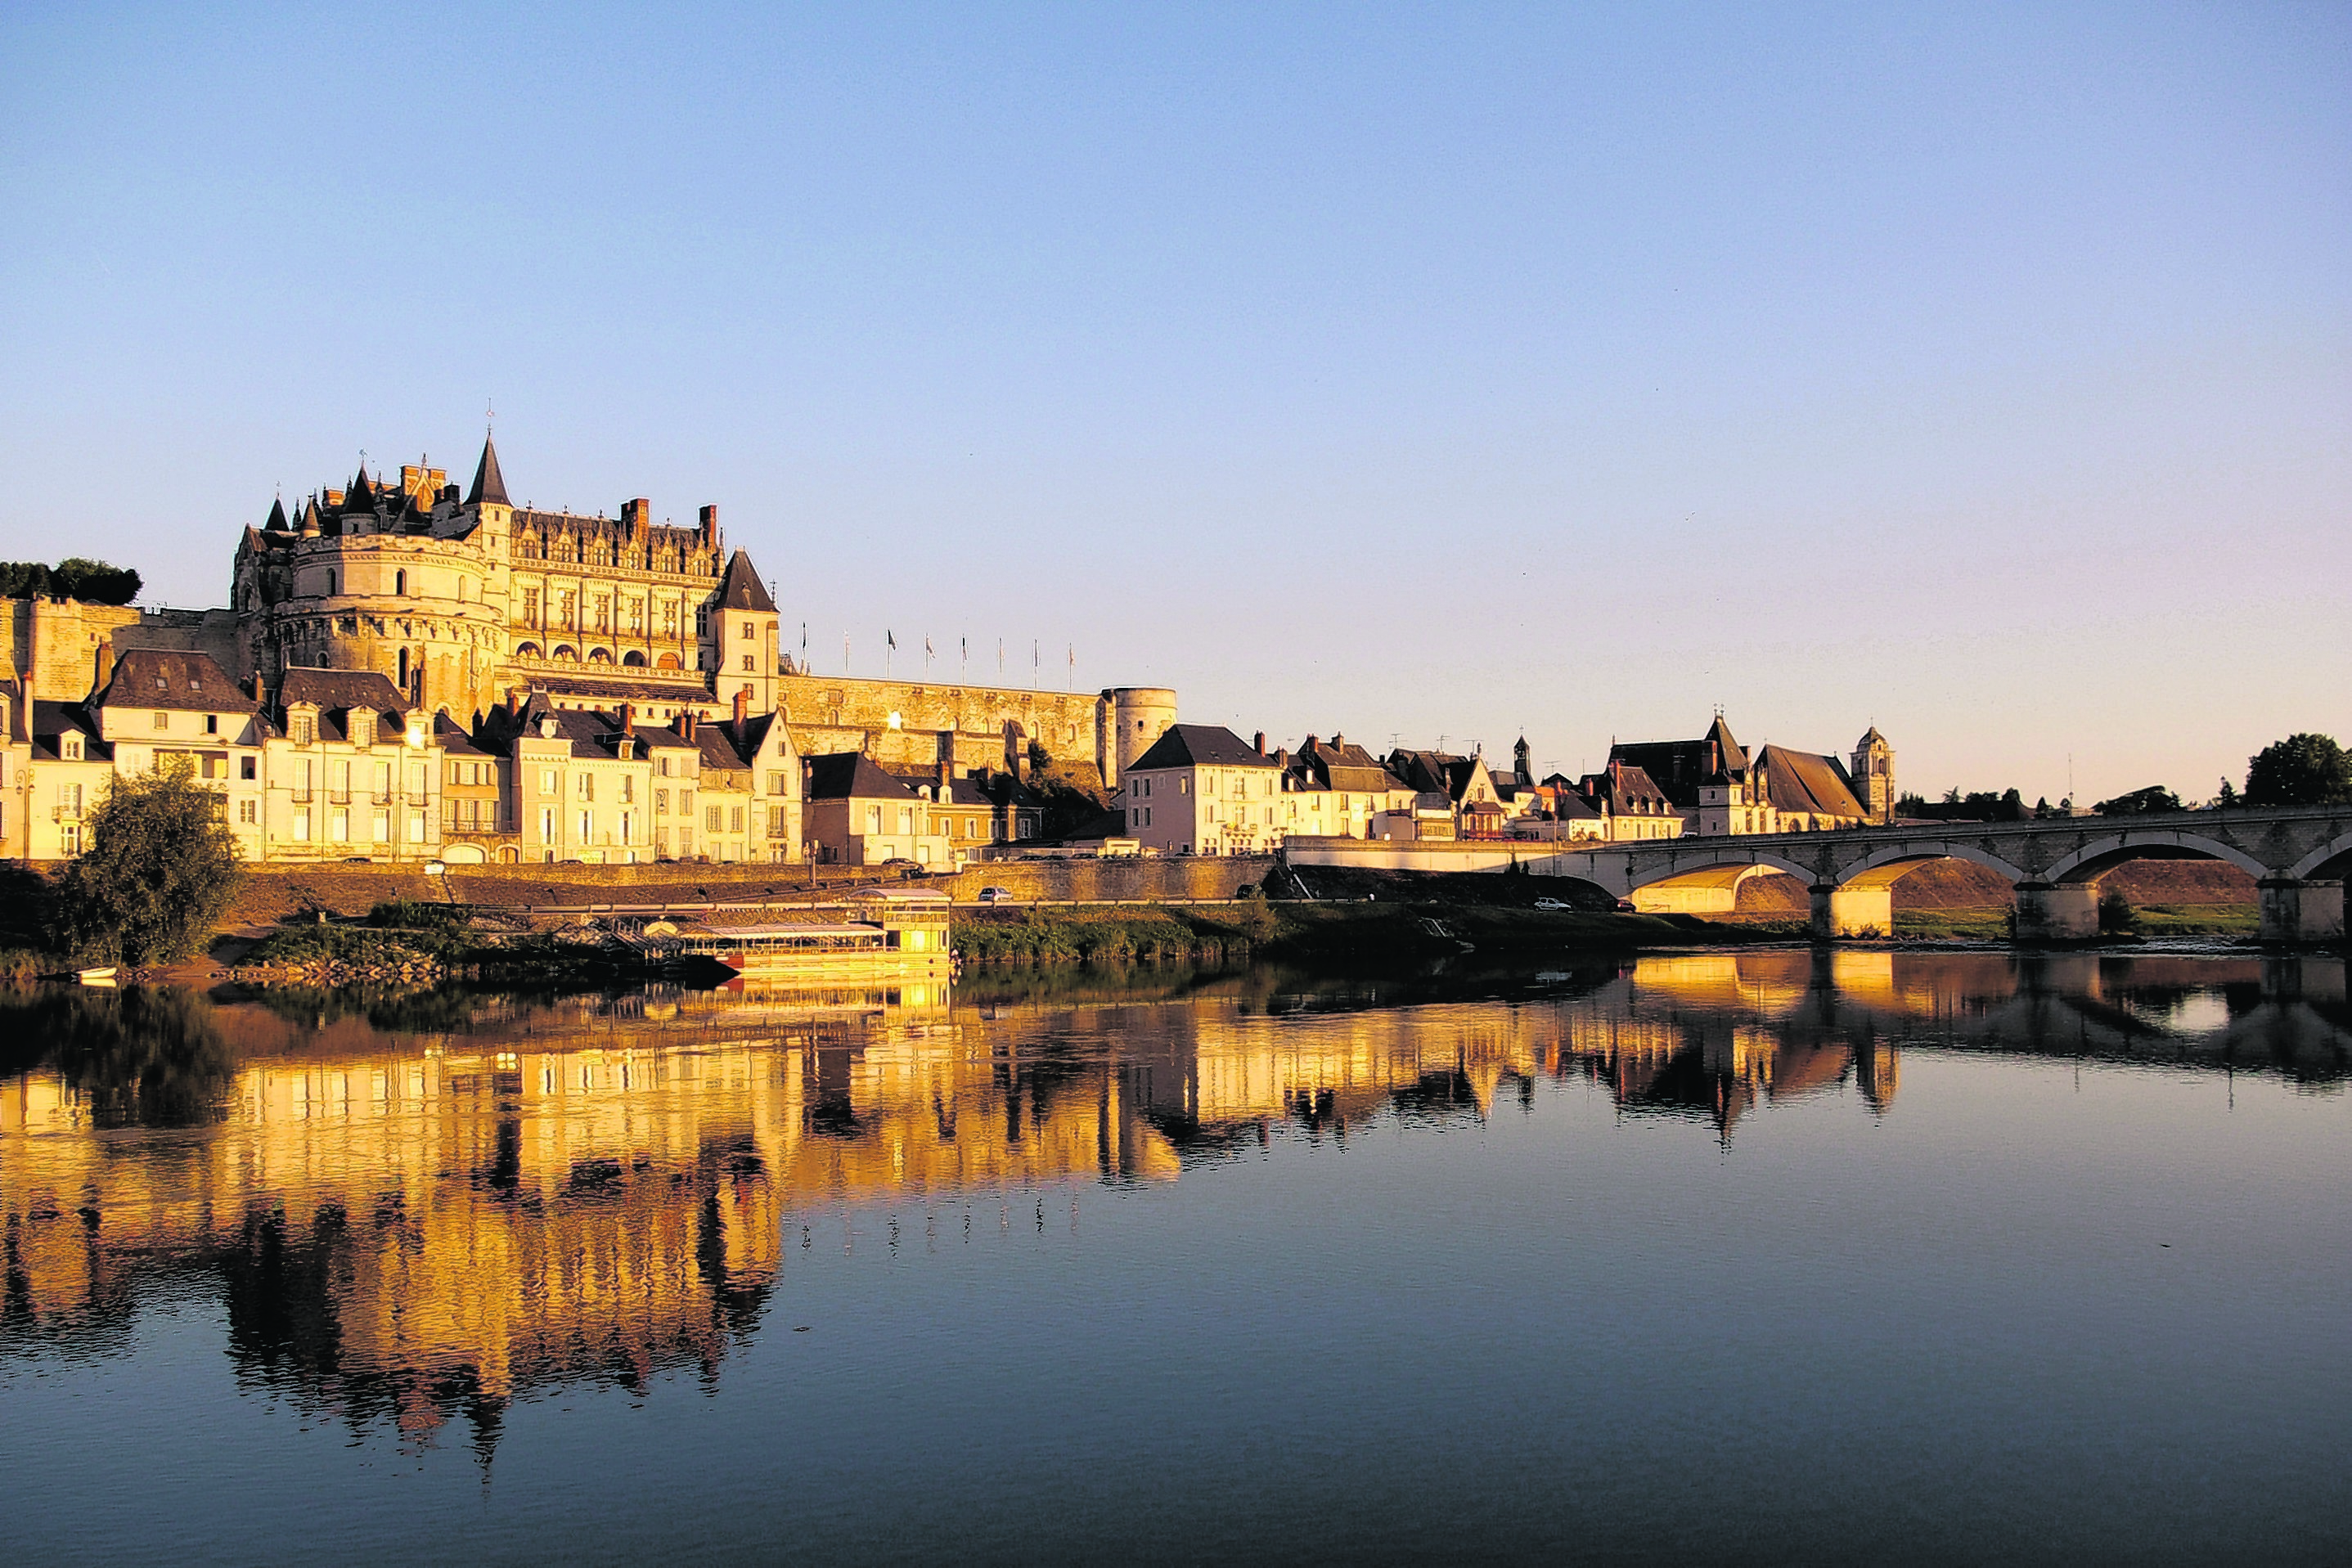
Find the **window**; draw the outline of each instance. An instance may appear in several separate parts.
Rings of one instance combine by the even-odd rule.
[[[1178,780],[1180,794],[1189,793],[1189,779],[1180,776]]]
[[[655,810],[656,815],[667,815],[669,810],[669,792],[666,789],[658,789],[654,792]]]
[[[786,809],[780,806],[772,806],[769,809],[767,836],[772,839],[788,838],[789,832]]]
[[[250,782],[257,781],[257,758],[250,757],[240,758],[239,768],[239,777],[241,781]]]
[[[594,799],[593,779],[592,775],[583,772],[576,779],[576,795],[581,801],[591,801]]]
[[[542,768],[541,775],[540,793],[550,795],[561,792],[558,772],[553,768]]]
[[[583,845],[593,842],[593,810],[583,809],[578,814],[578,841]]]
[[[396,570],[395,575],[394,586],[394,590],[395,596],[405,596],[407,589],[406,577],[404,570]]]
[[[61,852],[69,856],[80,853],[81,842],[80,828],[78,822],[69,822],[60,826],[59,841]]]
[[[83,800],[83,786],[79,783],[68,783],[58,786],[58,804],[60,813],[67,817],[79,817]]]
[[[63,737],[61,755],[63,760],[77,761],[83,759],[83,742],[79,736]]]
[[[542,844],[553,844],[556,837],[556,814],[553,808],[546,807],[541,809],[540,833],[540,840]]]
[[[295,810],[293,821],[293,837],[297,841],[305,842],[310,841],[311,834],[310,812],[307,808]]]
[[[877,806],[869,806],[866,810],[866,832],[878,835],[882,830],[882,809]]]
[[[350,836],[349,813],[347,810],[336,810],[331,815],[331,838],[337,842],[348,842]]]
[[[721,831],[722,823],[722,808],[714,804],[706,807],[705,819],[705,827],[707,831],[715,832]]]
[[[248,798],[238,801],[238,822],[244,825],[254,825],[257,821],[257,801]]]
[[[289,719],[290,737],[294,744],[300,746],[314,745],[316,737],[315,716],[308,713],[292,716]]]
[[[786,792],[786,775],[781,771],[771,771],[767,777],[767,792],[772,795],[781,796]]]
[[[708,636],[709,632],[709,606],[698,606],[696,612],[695,626],[697,637]]]
[[[539,623],[540,611],[540,591],[534,588],[525,590],[522,595],[522,623],[527,626],[536,627]]]
[[[746,653],[741,656],[741,667],[744,673],[753,673],[755,668],[753,654]]]
[[[619,781],[619,800],[624,803],[634,803],[634,778],[625,775]]]
[[[157,730],[163,730],[167,728],[169,721],[167,713],[163,711],[157,711],[152,714],[152,727]]]
[[[902,834],[911,835],[914,831],[914,811],[910,809],[901,809],[898,821],[898,831]]]
[[[425,814],[422,810],[412,810],[409,814],[409,842],[421,843],[426,841]]]

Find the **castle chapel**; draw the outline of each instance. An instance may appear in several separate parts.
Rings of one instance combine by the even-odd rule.
[[[688,712],[712,718],[738,704],[762,715],[776,709],[782,659],[775,604],[746,552],[727,553],[715,507],[703,507],[695,528],[654,523],[646,498],[625,502],[620,518],[519,507],[511,501],[494,444],[486,440],[470,486],[462,493],[440,468],[404,465],[396,482],[360,472],[346,488],[324,488],[289,512],[275,502],[263,527],[247,528],[236,553],[232,605],[239,642],[236,664],[276,685],[289,669],[310,668],[380,672],[415,706],[469,725],[520,691],[541,689],[563,706],[613,707],[626,703],[665,719]]]

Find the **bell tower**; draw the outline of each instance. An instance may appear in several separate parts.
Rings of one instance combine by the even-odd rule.
[[[1892,823],[1896,798],[1894,770],[1894,751],[1874,724],[1857,743],[1852,756],[1852,774],[1858,794],[1872,824],[1885,825]]]

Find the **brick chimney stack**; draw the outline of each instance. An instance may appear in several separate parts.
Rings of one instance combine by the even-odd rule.
[[[634,738],[635,735],[634,704],[623,703],[621,713],[623,736]]]
[[[623,520],[631,529],[634,537],[640,541],[644,539],[649,528],[650,499],[644,497],[625,501],[623,511]]]
[[[700,530],[704,544],[714,550],[718,548],[719,539],[718,517],[719,508],[714,504],[703,506],[699,510]]]
[[[1255,734],[1253,742],[1255,752],[1262,758],[1266,754],[1266,737],[1265,732],[1259,731]]]
[[[733,715],[735,722],[740,727],[747,721],[749,707],[749,687],[739,685],[734,694],[733,702]]]

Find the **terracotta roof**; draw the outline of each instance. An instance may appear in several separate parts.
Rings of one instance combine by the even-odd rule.
[[[210,655],[199,653],[133,648],[123,653],[98,705],[219,712],[257,713],[259,705],[236,684]]]
[[[723,611],[743,611],[776,614],[776,607],[746,551],[739,549],[730,557],[719,591],[718,608]]]
[[[1179,724],[1171,726],[1144,754],[1129,765],[1129,771],[1148,770],[1201,766],[1278,768],[1278,763],[1223,727]]]

